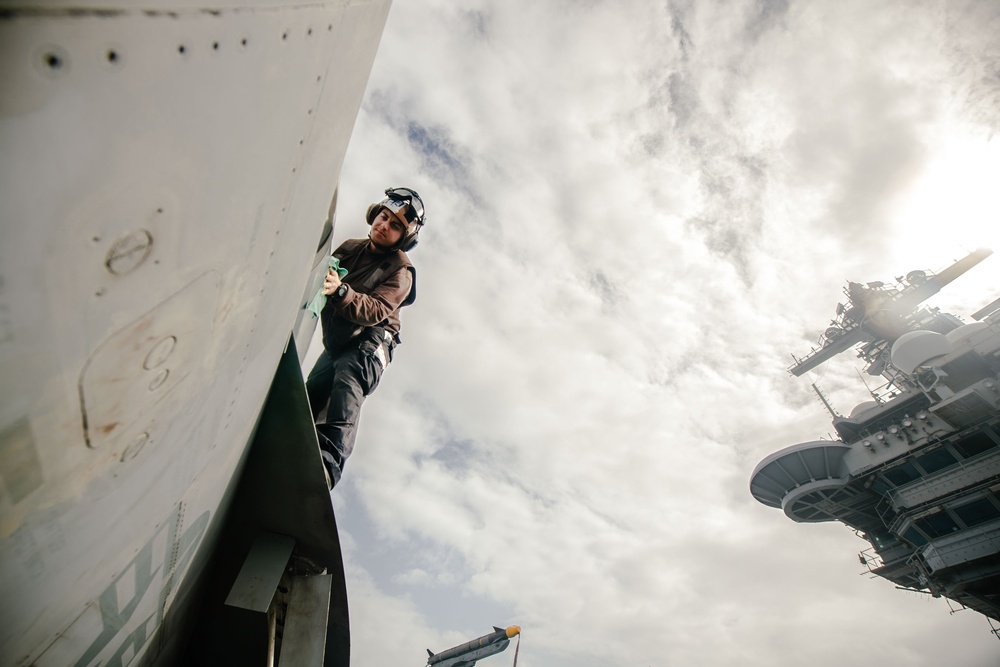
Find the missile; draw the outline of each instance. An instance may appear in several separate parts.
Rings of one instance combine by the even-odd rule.
[[[427,667],[473,667],[478,660],[502,652],[509,645],[510,639],[520,634],[520,626],[511,626],[504,629],[494,626],[494,632],[488,634],[466,643],[446,650],[436,654],[427,649],[428,656]]]

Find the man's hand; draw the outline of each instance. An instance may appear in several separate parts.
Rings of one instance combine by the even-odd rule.
[[[342,283],[338,273],[331,268],[325,278],[323,289],[323,294],[327,296],[332,296],[337,289]]]

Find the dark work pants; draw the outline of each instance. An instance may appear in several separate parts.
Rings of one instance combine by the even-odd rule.
[[[353,450],[361,408],[366,397],[374,391],[378,384],[383,370],[382,365],[374,353],[374,343],[364,342],[359,346],[353,345],[332,357],[324,350],[309,374],[306,385],[314,420],[327,408],[325,417],[316,426],[324,461],[331,476],[331,480],[334,485],[339,481],[345,462]]]

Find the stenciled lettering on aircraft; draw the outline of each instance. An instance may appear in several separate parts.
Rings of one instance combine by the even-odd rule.
[[[178,535],[183,517],[183,503],[179,503],[165,523],[161,524],[132,560],[91,604],[100,610],[100,624],[81,618],[72,624],[82,630],[90,626],[91,643],[75,663],[73,667],[87,667],[94,664],[103,667],[124,667],[136,656],[163,620],[168,598],[192,559],[205,533],[211,512],[205,511]],[[71,625],[62,636],[81,636]],[[140,610],[138,625],[131,621]],[[43,654],[38,664],[45,663]],[[94,660],[107,656],[100,663]],[[54,645],[48,648],[45,653],[52,651]],[[109,656],[112,646],[117,646]],[[111,643],[118,637],[118,644]],[[55,654],[63,653],[56,649]]]

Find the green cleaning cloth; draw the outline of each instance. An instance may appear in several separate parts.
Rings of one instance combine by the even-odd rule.
[[[310,302],[305,305],[305,309],[313,313],[313,317],[319,317],[320,313],[325,306],[328,297],[323,292],[323,286],[321,285],[317,292]],[[340,267],[338,258],[332,256],[328,258],[327,267],[329,272],[331,269],[336,271],[342,280],[348,273],[347,269]]]

